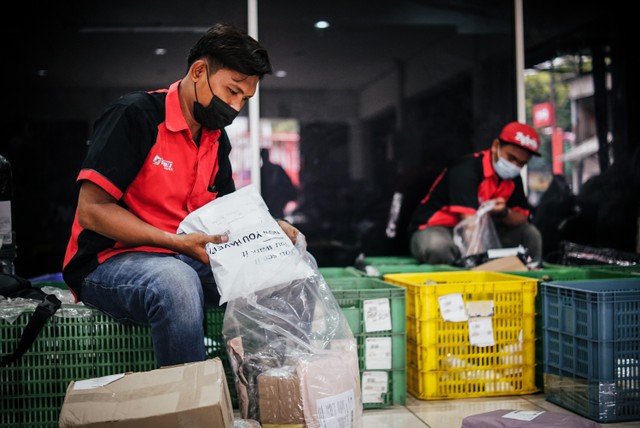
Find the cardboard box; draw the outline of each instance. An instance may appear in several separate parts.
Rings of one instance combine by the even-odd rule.
[[[228,385],[222,363],[218,357],[201,362],[173,366],[145,372],[130,373],[81,381],[73,381],[69,384],[59,418],[59,427],[92,427],[171,428],[182,426],[193,428],[210,426],[229,428],[233,428],[233,412]]]
[[[332,427],[336,426],[353,428],[362,426],[362,408],[360,378],[357,354],[354,346],[351,353],[346,351],[341,355],[324,355],[300,359],[296,368],[297,376],[299,380],[305,421],[305,426],[309,428]]]
[[[496,272],[511,271],[526,271],[528,270],[525,264],[520,260],[518,256],[508,256],[489,261],[483,264],[474,267],[469,270],[476,271],[492,271]]]
[[[461,428],[551,428],[555,427],[560,428],[568,427],[575,428],[600,428],[601,425],[593,421],[581,417],[577,415],[567,414],[558,412],[523,410],[511,410],[501,409],[480,414],[467,416],[463,419]]]
[[[302,427],[304,424],[304,416],[302,406],[302,400],[300,390],[300,383],[294,366],[287,366],[268,370],[262,373],[257,377],[258,383],[258,391],[260,415],[260,421],[264,428],[270,428],[283,425],[288,426],[298,426]]]

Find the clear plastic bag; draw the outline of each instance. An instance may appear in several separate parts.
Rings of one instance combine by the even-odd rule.
[[[491,249],[501,248],[501,244],[491,217],[491,212],[495,206],[495,202],[491,200],[482,204],[474,215],[467,218],[456,225],[453,230],[453,236],[454,242],[460,251],[462,258],[478,254],[484,253]]]
[[[560,245],[561,249],[561,264],[568,265],[600,265],[607,266],[609,265],[627,267],[632,266],[638,266],[640,270],[640,255],[612,248],[603,248],[590,246],[568,241],[562,241]]]
[[[241,417],[257,420],[263,424],[303,424],[309,428],[329,426],[349,428],[361,426],[362,408],[357,343],[342,311],[311,256],[305,251],[306,258],[315,274],[291,283],[272,287],[229,301],[225,313],[222,332],[226,343],[237,392]],[[296,247],[305,244],[297,242]]]

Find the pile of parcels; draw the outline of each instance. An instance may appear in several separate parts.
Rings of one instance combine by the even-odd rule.
[[[153,371],[122,374],[105,377],[70,382],[58,422],[60,427],[78,427],[83,426],[100,427],[173,428],[180,426],[199,427],[234,427],[234,413],[223,366],[219,357],[200,362],[161,368]],[[244,407],[254,406],[256,411],[255,419],[244,417],[236,422],[235,426],[273,428],[278,427],[299,428],[306,427],[339,426],[352,427],[359,426],[361,414],[357,408],[359,388],[354,385],[355,379],[339,375],[341,370],[348,371],[344,363],[333,357],[301,362],[297,367],[291,366],[271,369],[260,374],[257,378],[256,401],[245,399],[240,401]]]

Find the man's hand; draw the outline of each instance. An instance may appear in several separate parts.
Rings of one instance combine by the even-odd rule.
[[[493,199],[495,205],[491,212],[491,213],[495,215],[499,215],[505,211],[506,207],[506,202],[504,198],[500,197]]]
[[[206,244],[209,243],[220,244],[228,241],[228,235],[224,234],[216,235],[209,235],[202,233],[196,232],[194,233],[174,235],[175,239],[175,243],[174,250],[191,258],[208,265],[210,262],[209,256],[206,250]]]
[[[516,210],[511,209],[506,205],[506,201],[501,197],[494,199],[495,206],[491,213],[494,217],[494,218],[500,220],[504,224],[508,226],[517,226],[528,222],[527,216]]]
[[[289,238],[294,245],[295,245],[297,238],[297,237],[300,233],[300,231],[295,227],[286,221],[284,220],[280,220],[280,219],[276,221],[278,224]]]

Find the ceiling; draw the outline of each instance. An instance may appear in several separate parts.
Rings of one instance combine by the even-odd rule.
[[[226,21],[247,28],[247,3],[243,0],[182,0],[178,2],[155,0],[72,0],[67,2],[24,2],[8,24],[2,27],[6,46],[17,67],[2,72],[15,76],[16,72],[39,85],[102,87],[122,87],[155,88],[164,86],[182,76],[186,70],[186,56],[190,47],[204,30],[215,22]],[[508,9],[510,3],[503,0],[485,0],[481,2],[461,0],[399,0],[389,1],[331,0],[319,2],[306,2],[287,0],[264,0],[258,4],[259,17],[259,39],[268,50],[275,70],[286,70],[287,77],[266,76],[262,86],[273,89],[294,88],[357,89],[391,67],[395,59],[407,59],[426,43],[437,43],[438,39],[452,33],[505,32],[511,31]],[[326,30],[316,30],[312,24],[319,19],[328,20],[332,25]],[[152,53],[157,48],[166,48],[166,56],[157,56]]]
[[[65,2],[23,2],[2,29],[4,49],[12,60],[12,67],[2,67],[3,78],[40,87],[89,87],[154,89],[165,86],[183,76],[186,71],[186,56],[189,49],[203,31],[215,22],[226,21],[247,28],[247,2],[243,0],[182,0],[178,2],[158,0],[70,0]],[[258,0],[259,17],[258,38],[269,51],[274,70],[286,70],[287,77],[266,76],[260,86],[270,89],[310,89],[359,90],[393,67],[394,61],[411,57],[427,44],[437,45],[438,41],[453,34],[507,33],[512,31],[511,0],[386,0],[326,0],[318,3],[287,0]],[[559,34],[569,33],[598,13],[592,8],[577,9],[547,0],[524,1],[525,15],[525,43],[526,47],[543,46]],[[326,30],[315,29],[312,24],[320,19],[328,20],[332,25]],[[152,53],[158,48],[166,49],[166,55],[157,56]],[[545,9],[553,3],[553,13]]]

